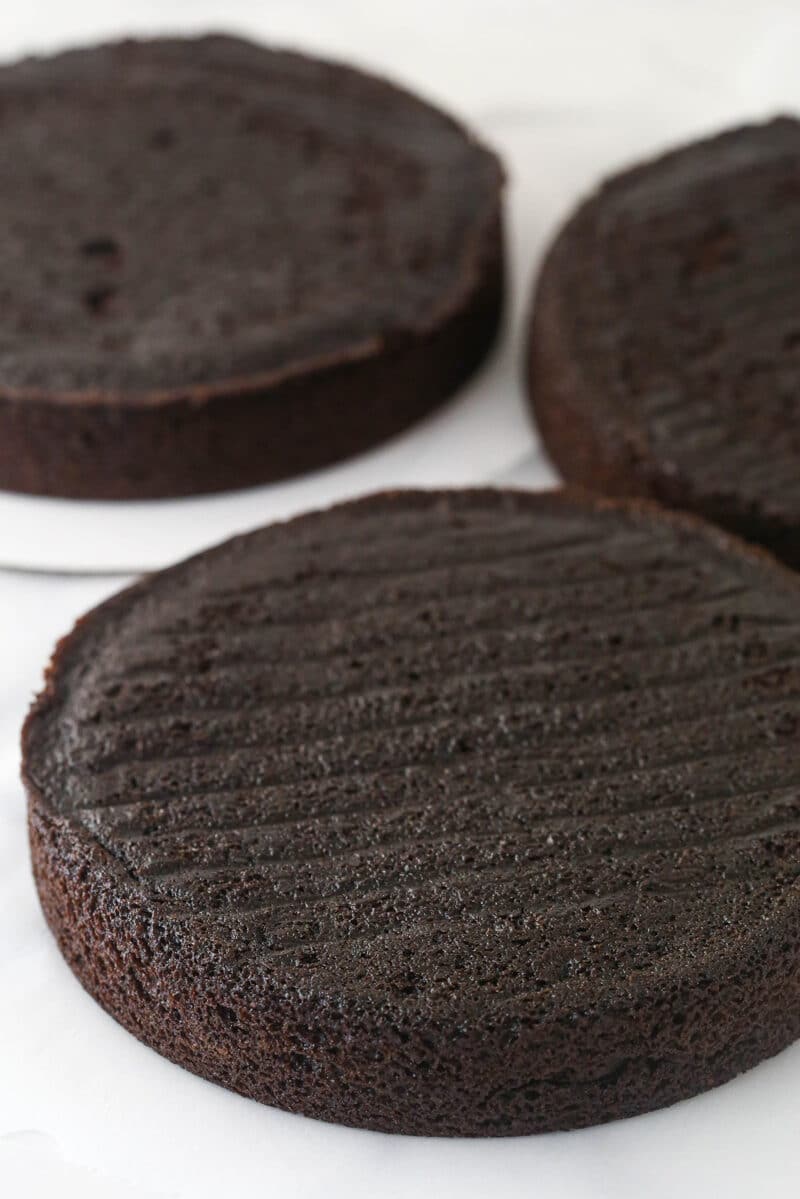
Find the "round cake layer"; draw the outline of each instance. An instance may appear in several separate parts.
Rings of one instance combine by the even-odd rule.
[[[529,352],[530,396],[546,446],[565,478],[612,494],[648,496],[702,515],[772,550],[795,567],[800,566],[800,327],[794,285],[800,271],[800,122],[781,117],[765,125],[737,129],[681,149],[615,177],[584,203],[563,230],[547,258],[536,296]]]
[[[0,194],[2,301],[0,324],[0,487],[70,496],[154,496],[218,489],[276,478],[355,452],[411,423],[447,395],[476,367],[494,338],[502,301],[501,170],[496,159],[448,116],[388,83],[347,68],[219,36],[190,40],[122,42],[0,68],[0,156],[15,165]]]
[[[470,491],[379,495],[243,536],[131,587],[86,616],[59,647],[23,737],[33,863],[44,912],[71,967],[91,994],[135,1035],[192,1071],[265,1102],[342,1123],[411,1133],[497,1135],[567,1128],[643,1112],[716,1085],[782,1048],[800,1033],[800,581],[766,557],[699,523],[640,508],[558,494]]]

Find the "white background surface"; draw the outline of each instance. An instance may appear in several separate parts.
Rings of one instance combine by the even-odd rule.
[[[172,558],[238,527],[390,482],[462,482],[487,478],[533,445],[517,382],[522,304],[543,242],[574,199],[600,174],[676,139],[743,118],[800,107],[800,9],[795,3],[736,3],[732,0],[449,0],[266,0],[218,5],[172,0],[105,3],[54,0],[0,9],[0,58],[133,30],[226,28],[359,61],[390,72],[465,116],[504,154],[510,173],[514,306],[504,347],[476,382],[443,412],[387,448],[319,476],[214,504],[196,502],[108,514],[65,504],[27,505],[0,494],[0,560],[39,564],[59,553],[67,565],[146,565],[141,548],[150,544],[154,561]],[[117,582],[0,574],[0,1197],[39,1198],[269,1196],[291,1199],[523,1196],[562,1199],[791,1196],[800,1188],[800,1045],[731,1084],[664,1112],[579,1133],[485,1142],[399,1138],[330,1127],[256,1105],[194,1078],[138,1044],[88,999],[63,964],[43,924],[29,876],[17,743],[18,729],[54,641],[83,610],[115,589]]]

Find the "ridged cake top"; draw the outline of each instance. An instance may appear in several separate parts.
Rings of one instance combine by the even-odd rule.
[[[800,565],[800,318],[796,297],[800,265],[800,122],[783,117],[763,125],[740,128],[678,150],[615,177],[586,202],[564,231],[548,270],[562,297],[559,309],[573,366],[587,389],[584,417],[612,457],[627,456],[655,495],[719,521],[751,539],[762,541],[794,565]]]
[[[790,574],[700,525],[564,496],[478,491],[377,496],[241,537],[137,585],[91,613],[60,649],[26,736],[26,773],[43,801],[107,854],[122,883],[152,911],[203,938],[224,961],[308,994],[459,1015],[584,1009],[651,982],[665,988],[769,933],[769,914],[793,895],[800,866],[800,586]]]

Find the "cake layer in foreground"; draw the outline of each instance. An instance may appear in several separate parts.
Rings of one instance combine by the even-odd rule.
[[[71,968],[96,1000],[137,1037],[188,1069],[264,1102],[340,1123],[417,1134],[500,1135],[570,1128],[643,1112],[715,1086],[781,1049],[800,1034],[800,580],[770,559],[696,520],[563,493],[456,491],[378,495],[243,536],[135,585],[91,612],[60,645],[23,734],[33,865],[45,915]]]

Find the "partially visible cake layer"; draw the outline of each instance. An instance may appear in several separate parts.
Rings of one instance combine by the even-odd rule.
[[[800,122],[781,117],[766,124],[741,128],[690,145],[612,178],[581,206],[562,232],[548,256],[538,288],[529,349],[529,394],[547,448],[565,479],[611,493],[647,496],[693,511],[769,548],[793,566],[800,566],[800,323],[794,285],[800,274]]]

